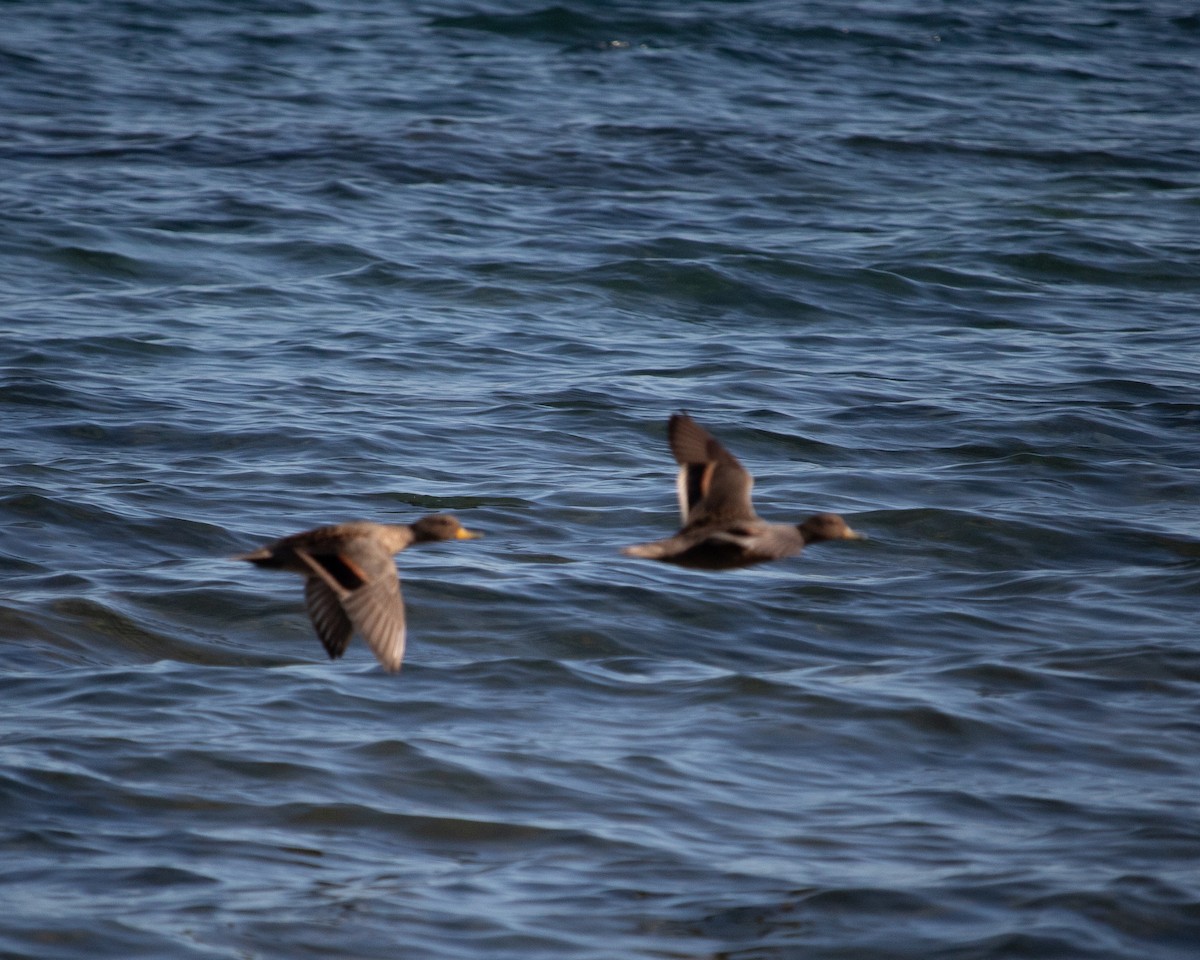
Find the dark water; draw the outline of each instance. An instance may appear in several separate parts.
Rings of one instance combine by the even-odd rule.
[[[0,325],[0,630],[5,654],[0,686],[0,955],[6,958],[1113,958],[1195,958],[1200,940],[1200,136],[1200,14],[1188,3],[696,3],[38,2],[0,7]],[[411,639],[403,673],[387,677],[357,640],[343,662],[326,662],[303,614],[299,580],[241,568],[224,558],[280,534],[341,519],[405,520],[448,509],[489,537],[402,555]],[[664,417],[681,407],[712,427],[757,475],[757,507],[772,520],[837,509],[872,538],[759,569],[710,576],[619,557],[620,545],[670,533],[676,520]]]

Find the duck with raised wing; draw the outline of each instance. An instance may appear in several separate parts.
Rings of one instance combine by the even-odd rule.
[[[474,539],[482,535],[465,529],[455,517],[439,513],[421,518],[410,525],[400,525],[354,522],[321,527],[289,536],[235,558],[266,568],[287,570],[304,576],[306,608],[320,640],[331,658],[341,657],[355,630],[362,636],[387,672],[399,671],[405,650],[406,628],[404,606],[394,556],[411,545],[436,541]]]
[[[679,467],[677,489],[683,526],[676,535],[665,539],[626,547],[622,552],[629,556],[666,562],[697,569],[716,570],[734,569],[799,554],[805,546],[824,541],[863,539],[838,514],[824,513],[813,515],[797,525],[768,523],[756,514],[751,500],[752,476],[724,446],[685,412],[671,415],[668,426],[669,444]]]

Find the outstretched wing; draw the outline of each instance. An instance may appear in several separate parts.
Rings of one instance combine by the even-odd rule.
[[[342,609],[370,647],[385,670],[393,672],[399,671],[405,650],[406,632],[405,614],[398,575],[393,563],[390,573],[379,577],[348,593],[341,601]]]
[[[357,563],[344,553],[315,556],[298,549],[296,554],[314,575],[306,579],[306,598],[309,612],[319,637],[332,658],[341,655],[354,630],[358,630],[387,672],[398,672],[404,655],[406,634],[404,609],[397,570],[391,557],[381,549],[357,557]],[[364,565],[374,574],[370,579]]]
[[[343,610],[341,601],[334,591],[322,578],[308,576],[305,580],[305,594],[306,608],[319,638],[332,660],[341,657],[352,635],[353,629],[351,622]]]
[[[668,428],[671,450],[680,468],[677,480],[677,490],[683,524],[722,522],[752,519],[756,517],[751,498],[753,478],[733,455],[706,430],[684,412],[671,415]]]

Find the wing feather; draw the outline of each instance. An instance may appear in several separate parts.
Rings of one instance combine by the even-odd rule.
[[[344,611],[387,672],[399,671],[405,650],[406,632],[405,614],[398,575],[393,565],[390,575],[382,576],[349,593],[342,601]]]
[[[306,607],[319,639],[332,660],[341,657],[352,635],[353,630],[352,625],[342,608],[342,604],[337,595],[324,580],[314,577],[307,577],[305,581],[305,593]]]
[[[756,517],[751,498],[753,478],[733,455],[705,429],[685,414],[677,413],[670,418],[668,432],[671,449],[680,469],[677,479],[677,492],[684,524],[724,522],[752,519]]]

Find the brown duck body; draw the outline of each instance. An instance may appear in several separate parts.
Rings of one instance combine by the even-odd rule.
[[[236,558],[269,569],[282,569],[304,576],[306,607],[321,642],[331,658],[341,657],[355,630],[362,635],[386,671],[398,671],[404,655],[406,636],[405,612],[394,555],[413,544],[452,539],[472,539],[480,536],[462,527],[456,517],[440,514],[425,517],[408,526],[357,522],[321,527],[288,536]]]
[[[751,501],[753,477],[711,434],[683,412],[671,416],[667,430],[671,449],[680,468],[676,482],[683,527],[672,537],[625,548],[623,552],[630,556],[667,562],[696,569],[726,570],[779,559],[800,553],[806,545],[826,540],[862,538],[836,514],[815,514],[799,525],[770,523],[757,516]]]

